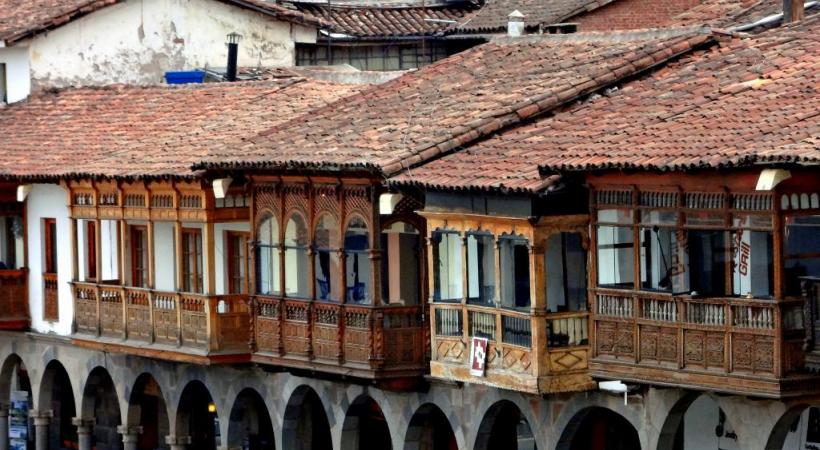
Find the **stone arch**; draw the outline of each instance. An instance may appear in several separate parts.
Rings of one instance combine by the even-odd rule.
[[[713,441],[717,441],[714,445],[728,450],[739,448],[737,436],[732,425],[718,399],[709,394],[701,392],[687,392],[674,405],[670,410],[662,426],[657,445],[657,450],[686,450],[700,448],[708,441],[711,446]],[[696,436],[697,442],[687,442],[685,422],[687,415],[702,422],[692,428],[698,431],[691,436]],[[693,406],[699,411],[692,411]],[[705,409],[705,413],[697,412]]]
[[[122,440],[117,429],[121,424],[121,417],[120,404],[114,383],[108,371],[103,367],[97,366],[90,372],[83,389],[81,408],[79,418],[89,423],[78,422],[79,425],[92,425],[93,442],[97,450],[117,450],[122,448]]]
[[[613,410],[599,406],[591,406],[582,409],[575,413],[562,432],[555,450],[640,450],[641,446],[638,431],[628,419]]]
[[[348,408],[343,424],[341,443],[341,450],[360,450],[375,449],[392,450],[391,434],[384,414],[381,408],[373,398],[366,394],[361,394]]]
[[[176,438],[190,439],[190,448],[200,450],[215,450],[219,444],[219,438],[217,434],[218,427],[215,426],[218,416],[216,405],[211,394],[203,382],[195,379],[188,382],[181,393],[176,415],[175,426]]]
[[[536,449],[536,439],[530,423],[516,404],[509,400],[500,400],[492,405],[485,413],[480,424],[474,446],[475,450],[490,450],[499,448],[512,449]]]
[[[62,363],[56,359],[52,359],[46,365],[41,378],[37,398],[37,410],[41,413],[48,413],[52,415],[48,429],[48,448],[55,448],[70,447],[78,443],[76,428],[72,423],[72,419],[76,416],[76,407],[74,393],[69,375]]]
[[[282,437],[283,448],[290,450],[324,450],[332,448],[330,428],[327,415],[320,398],[313,388],[303,385],[295,389],[290,398],[285,409]]]
[[[237,396],[229,416],[227,444],[229,448],[244,448],[247,443],[249,450],[275,449],[273,425],[265,403],[261,395],[254,388],[244,388]]]
[[[780,416],[768,437],[765,450],[779,450],[795,448],[808,448],[812,445],[817,446],[820,442],[820,430],[811,424],[820,423],[820,399],[816,398],[810,400],[801,399],[800,403],[793,405]]]
[[[128,401],[127,422],[128,427],[140,426],[142,431],[138,433],[137,442],[137,450],[144,450],[163,449],[167,448],[164,437],[170,434],[170,423],[166,401],[161,388],[155,377],[146,371],[138,376],[130,393]]]
[[[405,437],[404,450],[455,450],[459,448],[452,425],[447,417],[439,407],[431,403],[425,403],[418,408],[411,419]]]
[[[12,353],[5,360],[0,368],[0,403],[9,403],[11,398],[11,392],[16,390],[28,392],[29,404],[33,401],[32,392],[31,381],[28,374],[28,368],[25,363],[19,355]]]

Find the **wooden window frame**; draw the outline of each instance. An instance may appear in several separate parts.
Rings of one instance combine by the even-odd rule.
[[[198,228],[182,228],[181,233],[181,244],[180,248],[182,260],[181,270],[182,282],[181,291],[193,293],[203,293],[203,289],[204,279],[203,274],[204,270],[203,263],[203,251],[202,230]],[[193,254],[187,250],[191,237],[195,238],[195,248]],[[193,257],[193,262],[190,258]]]
[[[148,233],[147,226],[143,225],[129,225],[130,262],[131,285],[135,287],[148,287],[150,262],[148,260],[149,255],[148,242]],[[137,246],[136,233],[141,233],[144,246]]]
[[[250,235],[248,232],[236,231],[226,231],[225,235],[226,249],[226,258],[227,292],[230,294],[247,294],[249,289],[248,280],[248,275],[249,265],[247,243]],[[244,270],[244,276],[236,274],[237,266],[236,267],[237,259]],[[237,245],[236,239],[240,240],[241,244]]]
[[[43,320],[53,322],[59,321],[58,267],[57,252],[57,227],[55,218],[42,218],[42,225],[43,253]]]
[[[42,218],[43,231],[44,253],[44,273],[57,274],[56,223],[56,219],[52,218]]]
[[[86,249],[87,253],[86,260],[86,280],[91,281],[95,281],[99,278],[96,272],[97,264],[97,256],[96,221],[90,220],[86,220]]]

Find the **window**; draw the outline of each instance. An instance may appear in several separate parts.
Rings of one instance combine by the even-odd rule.
[[[23,255],[24,243],[23,228],[21,216],[0,216],[0,257],[3,257],[0,261],[0,270],[13,269],[18,269],[24,267],[25,263]]]
[[[314,239],[315,252],[314,265],[316,298],[322,300],[340,300],[340,290],[341,286],[340,279],[341,269],[339,261],[339,234],[337,222],[332,216],[326,214],[321,216],[317,224]]]
[[[597,230],[597,259],[598,285],[604,287],[625,288],[632,289],[634,285],[634,252],[633,231],[631,227],[613,225],[618,224],[632,225],[632,212],[628,210],[620,210],[610,209],[598,211],[598,222],[602,224],[614,224],[612,225],[598,225]]]
[[[789,216],[785,217],[784,255],[785,259],[784,266],[785,288],[787,295],[801,295],[800,277],[807,276],[820,276],[820,216]]]
[[[563,232],[549,236],[547,243],[545,268],[546,275],[548,311],[553,312],[580,311],[587,310],[586,253],[583,248],[581,234]]]
[[[247,285],[247,247],[246,242],[248,238],[248,234],[243,232],[238,232],[230,231],[226,233],[227,246],[228,292],[232,294],[245,294],[248,292]]]
[[[370,299],[369,291],[370,267],[368,236],[368,230],[364,221],[360,218],[356,217],[349,222],[345,235],[346,274],[347,296],[347,301],[354,303],[369,303]]]
[[[284,244],[285,260],[285,295],[290,297],[303,298],[308,298],[308,254],[307,250],[308,240],[308,230],[301,215],[295,214],[289,218],[285,232],[285,240]]]
[[[147,230],[145,226],[130,226],[131,257],[131,286],[148,288],[148,253]]]
[[[183,282],[182,291],[186,292],[203,293],[202,247],[202,237],[201,230],[197,229],[183,229],[182,236],[182,280]]]
[[[774,294],[774,275],[773,236],[772,231],[751,229],[762,226],[771,229],[771,216],[736,215],[733,221],[735,229],[732,234],[732,294],[736,296],[763,298],[771,298]]]
[[[8,103],[7,92],[7,86],[6,63],[0,63],[0,102]]]
[[[381,238],[381,247],[386,256],[382,260],[382,295],[387,303],[399,303],[409,305],[420,304],[420,261],[419,257],[420,241],[419,231],[411,225],[403,222],[396,222],[382,231]]]
[[[725,279],[727,258],[726,231],[720,230],[689,230],[687,234],[687,244],[689,264],[689,282],[692,295],[705,296],[726,296],[726,283]]]
[[[432,234],[433,257],[434,265],[434,301],[461,301],[463,287],[462,276],[462,254],[461,237],[455,232],[437,231]]]
[[[495,299],[495,240],[491,234],[481,233],[467,233],[467,248],[468,302],[477,304],[492,305]]]
[[[44,273],[53,274],[57,274],[57,239],[56,220],[52,218],[47,218],[42,220],[43,228],[44,256]]]
[[[86,223],[86,233],[85,237],[86,241],[86,280],[97,280],[97,275],[96,271],[97,265],[97,256],[96,222],[89,220]]]
[[[501,283],[501,303],[504,307],[525,308],[530,306],[530,271],[528,242],[525,238],[510,236],[502,236],[499,241]]]
[[[265,295],[280,294],[280,260],[279,233],[278,222],[272,217],[268,216],[261,221],[258,227],[256,235],[257,242],[256,249],[256,289],[258,294]]]

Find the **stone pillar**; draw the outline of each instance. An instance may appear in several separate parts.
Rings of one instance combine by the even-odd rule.
[[[141,426],[118,426],[117,431],[122,435],[123,447],[124,450],[137,450],[138,443],[139,437],[143,430]]]
[[[35,450],[48,450],[49,446],[48,438],[49,439],[48,429],[53,415],[52,411],[45,411],[31,410],[29,416],[29,417],[33,419],[33,423],[35,428]]]
[[[9,410],[7,406],[3,404],[0,404],[0,450],[9,450]]]
[[[72,419],[72,424],[77,427],[78,443],[79,450],[92,450],[92,442],[93,428],[95,423],[95,419],[87,419],[76,417]]]
[[[187,450],[189,444],[191,440],[189,436],[166,436],[166,443],[170,446],[170,450]]]

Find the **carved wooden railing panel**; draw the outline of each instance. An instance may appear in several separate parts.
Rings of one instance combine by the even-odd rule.
[[[801,285],[803,297],[803,327],[805,330],[805,342],[804,347],[806,351],[813,351],[816,349],[818,336],[820,336],[820,278],[816,277],[803,277],[801,280]]]
[[[58,282],[58,278],[56,273],[43,273],[43,286],[44,312],[44,319],[54,321],[59,320]]]
[[[73,285],[73,290],[75,317],[75,323],[78,332],[96,335],[98,326],[97,313],[97,287],[93,284],[79,283],[75,282]]]
[[[383,309],[384,351],[385,363],[393,365],[416,365],[423,364],[425,359],[424,325],[422,305],[414,306],[388,307]]]
[[[276,298],[261,296],[257,296],[256,301],[255,321],[254,326],[255,340],[258,351],[264,352],[277,353],[281,352],[280,328],[281,324],[280,318],[281,306],[282,301]]]
[[[118,287],[104,287],[100,286],[97,293],[99,300],[101,334],[104,336],[120,338],[123,337],[124,326],[123,319],[122,289]]]
[[[372,335],[372,317],[373,309],[366,307],[346,306],[344,312],[345,327],[344,344],[344,356],[346,361],[365,363],[369,361],[374,342]]]
[[[28,272],[24,269],[18,270],[0,270],[0,322],[4,321],[19,320],[27,321],[29,316],[28,305],[28,297],[27,286]]]
[[[286,300],[283,305],[282,330],[283,348],[285,353],[291,353],[305,355],[310,354],[310,313],[311,303],[306,301],[292,300]]]
[[[206,346],[208,343],[208,316],[210,311],[208,297],[204,295],[198,294],[183,293],[179,295],[179,306],[181,313],[182,344],[195,347],[200,346]]]
[[[153,304],[154,330],[154,337],[156,342],[161,343],[175,345],[179,343],[179,333],[177,303],[177,294],[169,292],[154,292],[152,296]]]
[[[317,358],[334,359],[340,358],[342,354],[340,328],[341,307],[339,304],[323,303],[317,303],[313,304],[312,343],[313,356]]]
[[[146,342],[151,342],[153,334],[153,328],[151,322],[151,304],[150,293],[147,289],[129,288],[125,288],[126,306],[126,313],[127,333],[128,339],[135,339]]]
[[[226,295],[216,297],[216,315],[214,316],[217,330],[218,341],[215,346],[219,349],[247,349],[249,344],[251,331],[248,326],[250,318],[249,306],[246,295]]]

